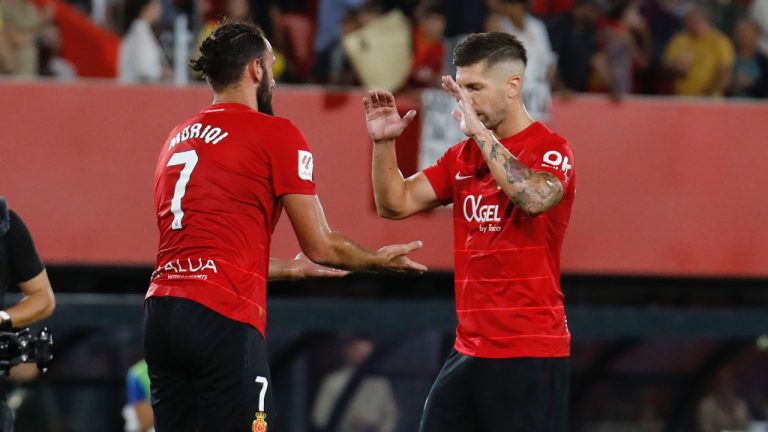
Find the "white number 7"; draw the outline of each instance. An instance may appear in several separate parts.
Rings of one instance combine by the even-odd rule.
[[[263,384],[259,395],[258,410],[263,413],[265,409],[265,400],[266,392],[268,387],[268,383],[267,378],[262,376],[258,376],[255,380],[256,384],[257,383]]]
[[[178,180],[175,186],[174,194],[171,201],[171,211],[174,216],[172,226],[172,230],[179,230],[183,228],[182,224],[182,220],[184,213],[181,206],[181,202],[186,192],[186,187],[192,173],[198,161],[198,157],[195,150],[187,151],[176,153],[171,157],[167,166],[185,165],[182,169]]]

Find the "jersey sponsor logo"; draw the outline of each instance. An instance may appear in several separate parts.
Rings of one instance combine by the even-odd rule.
[[[196,279],[207,279],[207,275],[203,274],[194,274],[211,269],[215,273],[219,273],[214,259],[202,258],[178,258],[169,260],[164,264],[159,265],[151,277],[153,280],[164,274],[169,279],[191,278]]]
[[[298,174],[300,179],[311,181],[313,177],[313,156],[310,152],[303,150],[298,150]]]
[[[543,157],[543,161],[542,166],[561,170],[566,176],[568,173],[572,168],[573,165],[569,164],[569,159],[566,155],[565,158],[560,152],[552,150],[545,153]]]
[[[467,195],[463,204],[463,211],[465,218],[468,222],[477,222],[481,223],[490,222],[498,222],[501,220],[498,215],[499,211],[499,205],[483,205],[482,203],[483,195]]]

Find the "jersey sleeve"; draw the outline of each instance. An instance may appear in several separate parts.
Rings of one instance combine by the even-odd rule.
[[[454,147],[452,147],[444,153],[442,157],[433,165],[423,170],[424,173],[434,190],[439,201],[445,205],[453,202],[453,196],[452,167],[456,157]]]
[[[279,197],[286,194],[299,194],[312,195],[316,194],[316,186],[314,180],[314,159],[313,154],[304,135],[295,125],[287,121],[277,127],[275,145],[269,149],[272,168],[272,178],[275,195]]]
[[[26,226],[20,217],[14,212],[10,210],[10,228],[3,239],[5,242],[7,252],[10,275],[10,280],[13,285],[28,281],[42,272],[44,267],[37,253],[30,234]]]
[[[574,156],[573,151],[569,143],[561,138],[539,145],[532,155],[533,164],[530,168],[534,171],[542,171],[549,172],[556,176],[563,184],[564,188],[567,188],[574,173]]]

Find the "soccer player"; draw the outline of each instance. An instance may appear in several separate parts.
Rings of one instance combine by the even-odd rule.
[[[454,351],[449,355],[426,400],[420,432],[468,431],[509,432],[566,431],[570,343],[559,280],[561,246],[574,201],[575,175],[571,145],[544,125],[531,119],[521,100],[527,51],[515,37],[504,33],[473,34],[455,48],[456,81],[445,75],[442,86],[459,101],[459,110],[452,113],[469,139],[450,148],[434,165],[404,180],[396,164],[395,140],[417,113],[410,111],[401,119],[391,93],[372,90],[364,99],[367,126],[373,142],[373,183],[378,213],[386,218],[401,219],[442,204],[454,203],[455,292],[458,321]]]
[[[313,263],[347,270],[424,272],[427,268],[409,259],[407,254],[421,246],[421,242],[386,246],[374,252],[363,248],[328,226],[313,181],[313,154],[302,133],[288,120],[272,116],[271,97],[275,85],[272,70],[275,59],[270,44],[257,26],[230,22],[216,29],[201,45],[199,58],[191,62],[192,69],[203,73],[214,92],[213,104],[174,128],[162,148],[155,173],[155,204],[160,235],[157,265],[148,290],[145,308],[145,351],[149,372],[156,431],[265,431],[274,411],[265,339],[267,279],[335,275],[339,273]],[[269,259],[271,233],[284,207],[305,255],[295,260]]]

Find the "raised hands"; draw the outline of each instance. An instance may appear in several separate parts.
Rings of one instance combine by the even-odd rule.
[[[478,134],[487,130],[478,117],[476,111],[472,106],[466,93],[454,80],[451,76],[447,75],[442,77],[442,88],[452,95],[458,103],[459,107],[458,111],[452,111],[452,116],[459,124],[464,134],[469,137],[473,137]]]
[[[406,115],[401,118],[397,110],[394,97],[391,92],[380,90],[368,91],[368,95],[363,98],[363,103],[365,110],[366,122],[369,134],[374,142],[394,140],[400,136],[404,130],[416,116],[416,110],[410,110]]]

